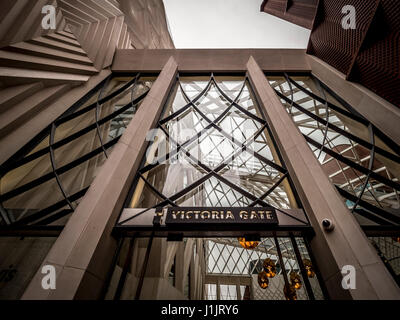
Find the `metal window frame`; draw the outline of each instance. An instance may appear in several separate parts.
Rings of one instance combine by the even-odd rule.
[[[395,215],[384,209],[376,206],[362,199],[362,197],[371,178],[376,180],[387,186],[391,187],[400,192],[400,183],[391,180],[376,173],[372,170],[374,161],[377,153],[395,162],[400,163],[400,146],[378,129],[368,120],[357,112],[347,103],[315,76],[311,74],[289,74],[285,72],[277,73],[266,73],[266,76],[280,76],[285,78],[289,87],[291,99],[275,89],[276,94],[288,104],[319,123],[325,127],[323,145],[305,134],[303,135],[307,142],[335,159],[364,174],[366,178],[358,197],[339,187],[335,186],[340,194],[345,198],[355,203],[351,210],[380,225],[391,225],[400,226],[400,217]],[[294,94],[293,86],[295,87],[313,99],[318,101],[324,105],[327,110],[331,109],[367,127],[369,134],[369,141],[360,138],[336,126],[328,121],[329,118],[325,119],[313,113],[296,103],[293,98]],[[326,133],[328,128],[368,149],[370,153],[368,168],[362,166],[334,151],[325,146]],[[307,89],[291,78],[291,76],[300,76],[308,76],[322,88],[321,92],[327,92],[347,109],[345,110],[337,106]],[[376,146],[375,136],[379,137],[385,144],[393,150],[394,154]],[[328,118],[330,112],[326,112]]]
[[[150,164],[145,166],[145,156],[142,160],[142,163],[125,203],[124,207],[128,207],[131,199],[140,179],[159,197],[164,200],[152,207],[148,208],[133,216],[125,220],[118,223],[117,227],[143,214],[150,209],[162,207],[168,205],[178,206],[175,201],[196,188],[211,177],[214,177],[234,190],[251,200],[252,204],[259,204],[263,206],[272,206],[263,200],[280,184],[276,183],[259,198],[253,195],[227,180],[218,173],[231,162],[233,158],[240,154],[247,149],[250,143],[242,143],[233,138],[230,134],[223,131],[217,124],[234,107],[258,122],[261,126],[255,137],[260,136],[266,129],[271,139],[273,146],[279,158],[281,166],[265,158],[254,151],[253,156],[265,164],[270,166],[282,173],[283,175],[279,180],[280,183],[286,178],[299,208],[303,208],[300,198],[297,193],[291,178],[284,164],[284,161],[267,122],[263,111],[258,105],[258,101],[253,99],[257,109],[262,116],[261,118],[244,109],[237,102],[245,86],[247,85],[252,96],[254,96],[254,90],[245,72],[232,74],[208,72],[206,73],[181,73],[177,75],[173,88],[178,85],[188,102],[182,107],[163,119],[167,108],[167,102],[155,128],[162,130],[168,139],[177,147],[171,151],[159,158],[157,162],[167,160],[182,151],[193,161],[199,165],[207,174],[182,190],[169,197],[164,195],[147,181],[143,174],[159,165],[157,164]],[[234,143],[239,149],[235,155],[231,156],[220,164],[214,169],[210,168],[185,150],[185,146],[189,145],[202,136],[211,128],[217,130],[230,141]],[[189,109],[192,108],[209,124],[198,133],[180,145],[170,137],[167,131],[163,128],[163,124],[177,117]],[[223,98],[229,102],[229,106],[214,120],[207,117],[195,104],[197,101],[207,93],[211,85],[214,85]],[[210,78],[206,86],[198,95],[191,99],[186,95],[179,77],[209,76]],[[243,85],[236,98],[232,100],[219,86],[215,78],[219,76],[243,76]],[[175,90],[171,89],[167,101],[168,101]],[[288,216],[288,214],[275,207],[275,209]],[[306,214],[307,223],[310,224],[307,216]],[[291,218],[296,218],[290,215]]]
[[[0,178],[4,177],[7,173],[43,156],[49,155],[51,167],[51,172],[41,176],[0,196],[0,209],[3,220],[0,226],[0,236],[12,234],[31,234],[38,236],[57,233],[61,232],[63,226],[54,228],[47,225],[73,212],[75,208],[73,202],[83,197],[89,188],[88,186],[73,194],[68,194],[59,176],[102,153],[108,158],[107,151],[119,141],[121,135],[105,143],[102,139],[99,130],[101,125],[107,123],[126,111],[139,105],[147,95],[149,90],[134,98],[133,93],[141,77],[151,77],[155,74],[145,74],[137,73],[133,75],[113,73],[91,90],[82,98],[54,121],[0,166]],[[62,195],[62,200],[17,221],[7,212],[2,203],[53,179],[57,182],[58,189]],[[55,150],[81,137],[92,130],[96,130],[100,143],[100,147],[94,149],[80,157],[61,167],[57,167],[55,159]],[[92,111],[95,111],[95,122],[55,143],[55,134],[57,127]],[[100,119],[99,109],[102,105],[130,88],[131,95],[130,102],[119,109]],[[128,82],[104,97],[104,92],[112,78],[125,77],[133,77]],[[49,145],[29,155],[30,152],[46,138],[49,138]],[[97,101],[79,110],[79,108],[96,95],[98,93]],[[66,206],[69,208],[61,211],[57,211]]]

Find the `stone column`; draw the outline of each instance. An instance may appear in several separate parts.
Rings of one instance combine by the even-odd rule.
[[[99,299],[108,270],[116,247],[116,241],[111,235],[112,231],[148,145],[146,138],[147,132],[156,125],[168,95],[177,73],[177,64],[174,59],[170,57],[127,129],[114,149],[79,206],[75,211],[45,259],[42,265],[53,265],[56,270],[56,290],[42,290],[41,282],[44,276],[39,269],[21,299],[60,299],[64,300],[79,299]]]
[[[400,299],[400,290],[371,245],[354,217],[349,211],[309,147],[304,138],[288,114],[260,68],[254,58],[250,57],[247,65],[248,75],[262,109],[265,113],[275,139],[278,145],[289,172],[316,234],[311,243],[312,250],[314,254],[331,299]],[[344,265],[351,265],[355,267],[356,273],[356,290],[344,290],[341,285],[342,279],[341,270]],[[325,231],[321,223],[326,218],[334,222],[335,228],[329,232]]]

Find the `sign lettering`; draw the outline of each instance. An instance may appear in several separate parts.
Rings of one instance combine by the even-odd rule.
[[[260,224],[278,224],[277,216],[274,208],[264,208],[258,207],[240,208],[236,207],[228,208],[197,208],[181,207],[177,208],[171,207],[167,211],[166,222],[165,220],[166,225],[194,223],[207,224],[219,224],[223,223],[234,224],[251,224],[255,223]]]

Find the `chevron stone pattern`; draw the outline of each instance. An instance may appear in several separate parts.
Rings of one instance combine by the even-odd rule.
[[[167,49],[175,48],[169,32],[162,0],[3,0],[0,3],[0,147],[1,151],[0,160],[1,164],[27,143],[32,138],[111,73],[110,69],[116,49]],[[42,20],[44,16],[42,9],[46,4],[56,7],[56,30],[46,30],[42,28]]]

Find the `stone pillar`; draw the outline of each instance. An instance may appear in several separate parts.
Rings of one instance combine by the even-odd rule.
[[[264,111],[273,134],[306,211],[316,234],[311,243],[312,250],[314,254],[331,299],[400,299],[400,290],[371,245],[354,217],[347,208],[298,129],[288,114],[260,68],[254,58],[250,57],[247,65],[248,75],[261,107]],[[344,265],[351,265],[355,267],[356,273],[356,290],[344,290],[341,285],[342,278],[341,270]],[[334,230],[327,232],[322,226],[322,220],[326,218],[332,220],[335,226]]]
[[[363,86],[359,84],[346,80],[346,76],[328,64],[316,57],[308,55],[307,57],[312,70],[312,74],[325,84],[353,107],[358,112],[394,141],[398,144],[400,144],[400,116],[400,108],[392,104]]]
[[[44,261],[42,265],[53,265],[56,270],[56,290],[43,290],[41,284],[43,276],[40,267],[21,299],[60,299],[64,300],[79,299],[99,299],[116,247],[116,241],[111,235],[112,231],[148,145],[146,138],[147,132],[156,125],[168,95],[177,73],[177,65],[174,59],[170,57],[127,129],[114,149],[79,206],[75,211]]]

